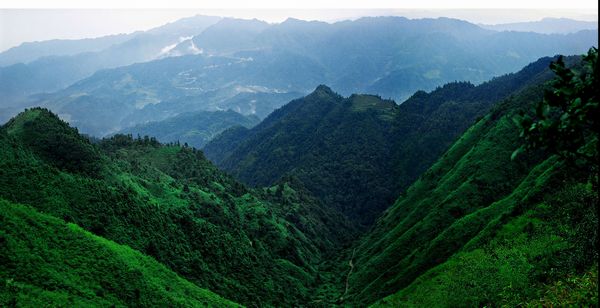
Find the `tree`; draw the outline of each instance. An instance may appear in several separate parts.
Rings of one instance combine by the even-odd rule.
[[[513,159],[520,153],[526,150],[543,149],[560,156],[569,162],[590,170],[596,176],[595,183],[597,179],[598,165],[598,135],[599,131],[598,120],[600,116],[599,112],[598,63],[598,48],[591,48],[582,59],[582,65],[575,68],[567,68],[561,56],[549,66],[556,76],[549,84],[549,89],[545,91],[543,100],[538,103],[535,109],[535,117],[521,113],[515,120],[522,130],[520,135],[524,140],[524,144],[513,153]]]

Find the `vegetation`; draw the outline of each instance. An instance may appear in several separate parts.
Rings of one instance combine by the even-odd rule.
[[[591,48],[587,55],[583,57],[583,64],[577,71],[566,67],[562,57],[551,65],[551,69],[558,77],[552,81],[549,89],[545,92],[544,99],[537,104],[535,111],[535,119],[528,115],[522,114],[516,121],[522,126],[521,135],[526,141],[525,145],[515,151],[514,157],[525,149],[534,149],[541,148],[549,150],[574,163],[584,168],[591,168],[593,174],[597,177],[599,161],[598,150],[598,136],[600,129],[596,122],[600,115],[600,97],[598,87],[598,52],[597,48]]]
[[[165,143],[177,142],[197,148],[201,148],[210,140],[223,131],[231,127],[237,126],[241,126],[249,128],[257,124],[260,120],[255,116],[245,116],[233,111],[229,110],[227,111],[202,111],[183,114],[160,121],[141,124],[121,130],[119,134],[130,134],[134,136],[152,136]]]
[[[183,307],[233,307],[237,305],[224,299],[185,280],[152,258],[130,248],[91,234],[78,226],[38,212],[30,207],[0,200],[0,305],[6,307],[33,307],[42,304],[52,306],[160,306]]]
[[[162,144],[154,137],[123,135],[92,141],[42,107],[24,111],[0,128],[0,306],[33,306],[43,302],[51,306],[236,306],[231,300],[247,306],[534,306],[597,305],[598,295],[598,238],[597,149],[597,91],[593,84],[597,71],[597,51],[593,48],[587,56],[559,59],[552,67],[557,77],[547,68],[552,59],[545,58],[517,72],[477,86],[456,81],[430,93],[418,92],[401,106],[372,95],[341,96],[324,86],[274,112],[255,128],[231,128],[206,147],[208,155],[247,182],[264,186],[251,189],[216,168],[199,149],[176,143]],[[357,238],[356,226],[365,226],[378,217],[370,229]],[[400,197],[384,211],[386,199],[396,194]],[[511,155],[523,143],[522,155]]]
[[[598,201],[597,194],[588,186],[580,184],[568,184],[565,189],[555,194],[521,215],[513,213],[503,218],[509,221],[499,228],[487,243],[476,248],[467,246],[443,263],[426,272],[401,291],[378,302],[375,306],[480,306],[491,305],[514,306],[558,306],[571,305],[592,306],[597,305],[598,294],[597,283],[597,208]]]
[[[196,149],[174,145],[162,145],[153,138],[134,139],[128,136],[118,135],[94,145],[83,137],[73,138],[78,133],[48,111],[36,108],[22,113],[0,129],[0,196],[10,202],[26,204],[41,212],[78,225],[93,233],[151,256],[191,282],[225,297],[247,305],[297,304],[308,300],[310,287],[316,283],[317,265],[353,232],[342,216],[324,207],[317,200],[284,183],[267,190],[249,190],[218,170]],[[46,140],[60,140],[67,149],[88,149],[97,156],[93,162],[99,166],[93,175],[72,170],[71,166],[81,166],[81,161],[64,155],[57,163],[53,150],[65,150],[42,147],[31,137]]]
[[[577,168],[563,158],[540,150],[530,152],[511,161],[511,154],[519,144],[519,128],[513,124],[512,118],[532,108],[556,82],[549,84],[535,83],[501,103],[472,127],[384,213],[375,226],[355,247],[354,269],[349,281],[351,286],[344,303],[364,305],[374,303],[384,306],[479,306],[500,305],[513,306],[529,304],[562,305],[575,302],[579,304],[592,303],[597,299],[597,275],[589,275],[590,271],[597,270],[598,250],[598,197],[590,179],[590,170]]]
[[[254,186],[272,185],[281,177],[294,176],[302,182],[308,190],[327,204],[337,209],[358,225],[367,227],[420,175],[427,170],[466,129],[478,118],[482,116],[496,103],[532,83],[551,78],[547,68],[551,58],[544,58],[526,67],[518,73],[500,77],[478,86],[463,82],[450,83],[430,93],[418,92],[400,106],[372,95],[353,95],[345,99],[325,86],[320,86],[310,95],[293,101],[273,113],[260,124],[249,130],[238,128],[228,130],[205,146],[204,150],[208,158],[246,184]]]

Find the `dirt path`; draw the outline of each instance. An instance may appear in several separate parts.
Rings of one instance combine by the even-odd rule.
[[[353,249],[352,255],[349,261],[349,265],[350,269],[347,275],[346,280],[345,287],[345,291],[341,297],[340,296],[340,301],[344,299],[349,289],[349,279],[351,274],[352,274],[354,267],[353,261],[355,254],[356,249]]]

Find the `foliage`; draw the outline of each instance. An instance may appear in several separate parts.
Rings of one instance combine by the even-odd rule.
[[[578,275],[570,275],[547,286],[545,291],[542,297],[527,303],[523,306],[529,307],[550,306],[584,306],[593,307],[598,305],[598,269],[596,265],[584,274]]]
[[[445,262],[426,272],[401,291],[378,302],[375,306],[433,306],[437,307],[474,306],[514,306],[593,305],[597,303],[598,292],[597,287],[597,208],[598,198],[589,185],[577,184],[567,184],[565,188],[547,196],[545,201],[534,206],[526,212],[515,217],[510,217],[508,222],[497,230],[487,243],[475,249],[465,249],[455,254]],[[584,248],[579,245],[582,241],[594,243]],[[588,229],[582,230],[580,225],[588,225]],[[595,208],[582,213],[585,208]],[[592,224],[587,224],[585,220],[592,220]]]
[[[539,102],[535,109],[535,118],[524,114],[515,119],[522,126],[521,135],[525,142],[523,146],[514,152],[513,156],[527,149],[543,148],[558,154],[570,161],[587,168],[593,168],[593,172],[597,174],[599,161],[598,152],[598,135],[600,131],[597,121],[600,117],[600,98],[598,87],[598,48],[591,48],[588,54],[584,56],[582,65],[575,69],[567,68],[561,56],[550,66],[556,77],[550,84],[544,95],[544,99]]]
[[[0,129],[0,197],[12,202],[30,205],[39,211],[78,225],[97,235],[130,247],[152,257],[191,282],[228,298],[247,305],[295,305],[306,301],[310,295],[309,289],[315,284],[316,267],[326,255],[334,251],[351,229],[340,215],[326,208],[315,199],[288,187],[285,200],[275,196],[275,192],[250,190],[217,169],[196,149],[174,145],[162,145],[151,137],[134,139],[130,136],[118,135],[93,144],[83,137],[70,138],[77,135],[76,131],[55,120],[56,116],[36,109],[24,112]],[[91,149],[99,158],[93,161],[101,166],[101,172],[93,176],[68,168],[59,168],[55,157],[39,151],[37,144],[28,139],[30,135],[21,132],[24,123],[37,122],[31,127],[45,127],[69,149],[78,148]],[[66,155],[58,161],[67,166],[74,165],[80,159]]]
[[[24,117],[14,118],[5,125],[8,129],[9,134],[16,135],[34,151],[48,162],[60,169],[72,172],[82,173],[91,176],[97,176],[101,168],[100,163],[100,156],[96,149],[75,130],[69,127],[67,123],[63,121],[46,109],[40,108],[33,108],[29,113],[29,117]]]
[[[478,86],[463,82],[450,83],[429,93],[418,92],[399,106],[373,95],[353,95],[347,98],[341,97],[326,86],[320,86],[310,95],[291,102],[273,113],[260,124],[251,129],[230,129],[207,144],[204,150],[208,158],[248,185],[271,185],[283,176],[292,175],[304,183],[307,189],[326,204],[339,210],[359,226],[368,227],[395,198],[436,161],[451,144],[479,117],[485,114],[493,104],[525,87],[537,78],[547,78],[547,66],[550,59],[544,58],[526,67],[518,73],[503,76]]]
[[[512,118],[542,99],[548,74],[543,74],[544,78],[534,78],[527,87],[504,100],[473,126],[381,216],[374,227],[356,245],[355,269],[350,278],[350,291],[344,303],[351,305],[369,305],[386,296],[395,294],[381,303],[396,306],[452,306],[517,305],[539,298],[546,283],[560,280],[569,275],[578,275],[592,267],[597,259],[597,200],[590,185],[585,185],[589,174],[570,166],[561,159],[543,151],[531,152],[514,160],[509,159],[518,141],[518,128],[513,125]]]
[[[520,138],[512,119],[542,99],[551,75],[546,57],[520,71],[477,86],[456,81],[429,93],[419,92],[401,106],[372,95],[339,96],[323,85],[312,94],[286,105],[253,129],[232,128],[215,141],[210,155],[228,153],[220,163],[239,166],[250,181],[266,181],[266,188],[249,188],[219,170],[198,149],[177,143],[161,144],[154,138],[117,135],[101,140],[89,140],[47,110],[37,108],[25,111],[0,128],[0,305],[32,305],[41,302],[57,305],[173,306],[232,305],[207,290],[249,306],[366,306],[370,304],[401,306],[490,306],[585,305],[597,301],[598,197],[587,168],[576,168],[562,157],[540,149],[509,159]],[[402,187],[408,187],[412,176],[417,179],[356,243],[352,243],[357,222],[373,220],[386,204],[384,196],[394,197]],[[47,142],[63,148],[47,147]]]
[[[73,224],[68,224],[61,220],[38,212],[32,208],[0,199],[0,306],[37,306],[41,304],[52,306],[139,306],[212,307],[234,307],[238,305],[224,299],[185,280],[155,260],[130,248],[94,235]]]
[[[208,141],[226,129],[236,126],[251,127],[258,123],[259,119],[255,116],[246,116],[230,110],[226,111],[203,111],[187,113],[159,121],[141,124],[121,130],[119,134],[128,134],[144,136],[153,136],[163,143],[178,142],[201,149]]]

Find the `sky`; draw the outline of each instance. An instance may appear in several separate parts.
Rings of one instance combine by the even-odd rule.
[[[53,39],[72,39],[85,38],[150,29],[181,18],[200,14],[244,18],[257,18],[271,23],[280,22],[289,17],[307,20],[319,20],[331,22],[347,19],[354,19],[364,16],[402,16],[410,18],[439,17],[443,16],[461,19],[476,23],[495,24],[502,23],[539,20],[545,17],[564,17],[581,20],[598,21],[596,1],[583,0],[555,1],[499,0],[485,1],[459,0],[448,1],[432,0],[409,1],[377,0],[362,1],[354,0],[339,1],[325,0],[281,1],[261,0],[246,1],[238,0],[201,1],[171,0],[167,1],[149,0],[144,1],[134,0],[90,0],[86,1],[64,0],[43,1],[37,0],[3,0],[0,4],[0,52],[25,42]]]

